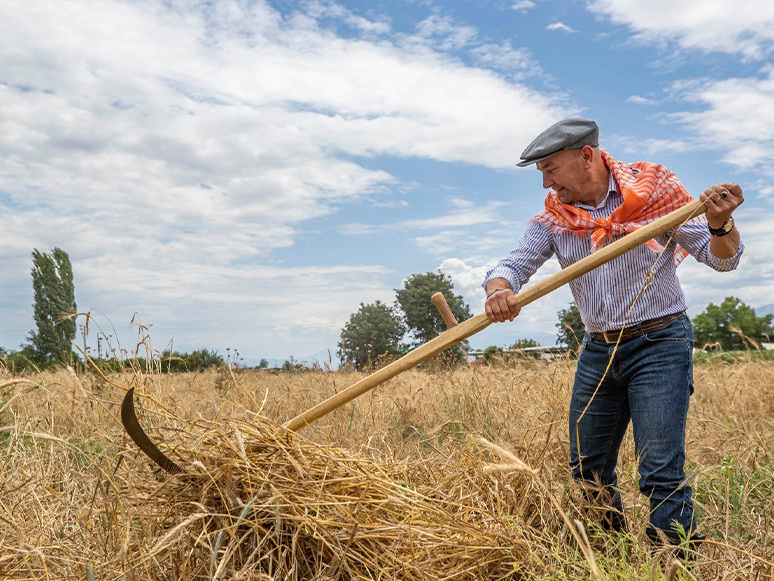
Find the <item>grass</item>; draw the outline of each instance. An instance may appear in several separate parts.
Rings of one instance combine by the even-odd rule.
[[[17,378],[0,370],[0,579],[228,579],[441,579],[444,571],[455,578],[574,579],[593,578],[587,546],[602,579],[774,579],[774,361],[743,355],[697,359],[687,438],[690,477],[702,530],[711,539],[688,569],[651,550],[644,537],[648,501],[639,495],[633,443],[629,432],[620,453],[619,476],[631,529],[627,535],[606,535],[584,511],[568,470],[567,410],[574,366],[570,361],[523,360],[499,365],[406,372],[305,429],[291,444],[276,435],[277,425],[364,377],[354,372],[266,373],[262,372],[178,374],[116,373],[106,382],[65,370]],[[128,386],[145,395],[138,402],[141,424],[165,452],[189,470],[190,480],[169,477],[157,471],[126,436],[119,420],[120,402]],[[538,474],[513,469],[486,473],[485,465],[504,462],[496,453],[478,444],[480,435],[506,449]],[[582,522],[589,541],[578,541],[562,515]],[[370,463],[362,481],[353,478],[364,461]],[[388,509],[399,498],[404,509]],[[343,513],[341,498],[352,501]]]

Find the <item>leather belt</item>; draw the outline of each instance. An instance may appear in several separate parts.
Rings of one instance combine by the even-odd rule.
[[[600,332],[593,332],[589,333],[594,339],[608,343],[615,343],[619,341],[627,341],[648,333],[654,332],[666,328],[676,319],[683,316],[685,312],[678,313],[669,315],[640,322],[622,329],[617,329]]]

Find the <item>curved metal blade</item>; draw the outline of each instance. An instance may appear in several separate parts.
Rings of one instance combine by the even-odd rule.
[[[131,388],[126,394],[123,400],[121,408],[121,420],[127,432],[131,438],[146,455],[163,469],[171,474],[183,473],[183,470],[163,453],[159,449],[148,437],[140,425],[135,412],[133,397],[135,388]]]

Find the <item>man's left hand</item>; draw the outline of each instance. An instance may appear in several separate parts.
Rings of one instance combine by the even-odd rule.
[[[720,183],[712,186],[708,188],[701,194],[700,199],[706,203],[707,210],[705,215],[711,228],[721,228],[726,222],[733,212],[744,200],[741,187],[734,183]]]

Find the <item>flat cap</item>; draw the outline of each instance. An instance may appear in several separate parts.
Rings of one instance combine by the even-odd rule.
[[[579,118],[567,118],[556,123],[544,131],[527,146],[521,155],[521,161],[516,165],[523,167],[543,160],[558,152],[571,149],[579,149],[587,145],[594,147],[598,146],[599,129],[595,121]]]

